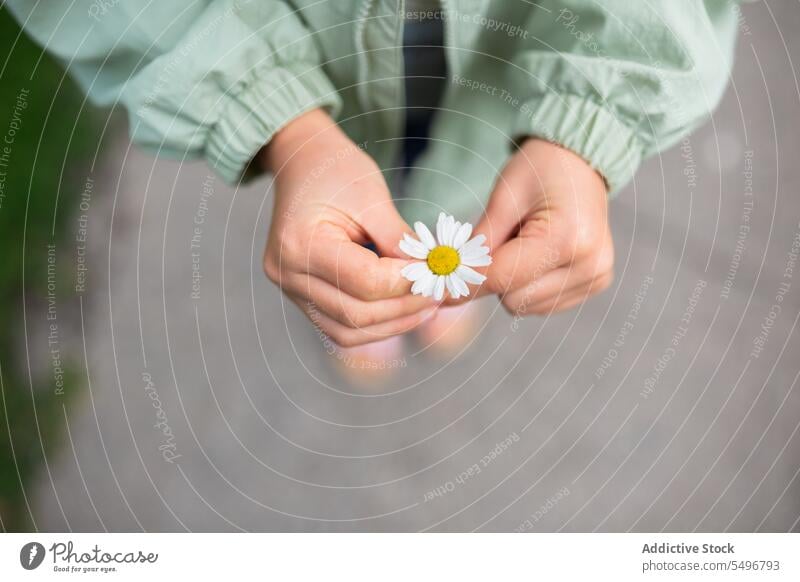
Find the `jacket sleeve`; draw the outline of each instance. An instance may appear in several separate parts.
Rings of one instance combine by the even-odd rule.
[[[738,3],[722,0],[538,0],[539,8],[528,13],[527,35],[516,52],[510,69],[514,86],[523,97],[513,127],[515,138],[534,135],[560,144],[579,154],[604,176],[612,193],[619,190],[630,180],[643,159],[674,144],[707,118],[721,97],[729,78],[739,12]]]
[[[11,0],[6,4],[27,32],[49,52],[59,58],[97,105],[123,104],[129,116],[131,137],[136,143],[157,154],[180,158],[205,158],[213,169],[228,182],[240,180],[250,160],[277,130],[304,111],[323,106],[335,114],[340,106],[339,96],[323,72],[311,32],[305,28],[297,14],[283,0],[174,0],[142,3],[124,0],[77,0],[71,3]]]

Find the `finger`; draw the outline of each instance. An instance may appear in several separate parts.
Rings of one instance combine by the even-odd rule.
[[[516,316],[530,315],[543,315],[563,311],[584,302],[608,288],[613,280],[612,275],[604,275],[589,282],[545,298],[537,302],[526,303],[524,302],[503,304]],[[515,309],[510,309],[512,305],[516,305]]]
[[[305,266],[308,273],[326,281],[343,292],[364,301],[375,301],[409,294],[411,285],[401,274],[402,268],[409,264],[409,260],[387,257],[380,257],[368,249],[347,239],[332,239],[328,237],[317,237],[311,241]]]
[[[587,301],[596,294],[587,289],[583,289],[570,292],[563,295],[551,298],[529,308],[527,315],[546,315],[565,311],[577,306]]]
[[[437,305],[431,298],[411,295],[370,302],[360,300],[344,293],[326,281],[309,275],[289,273],[283,280],[283,288],[289,293],[315,304],[319,310],[339,323],[351,328],[362,328],[389,321],[405,316],[414,314]]]
[[[612,272],[612,264],[601,264],[598,260],[590,259],[566,266],[557,268],[519,289],[506,294],[502,299],[503,303],[510,309],[517,311],[543,302],[558,296],[565,296],[571,293],[591,286],[593,281],[599,277],[610,276]],[[597,267],[602,267],[603,271],[599,273]]]
[[[509,292],[520,288],[558,267],[590,254],[602,239],[607,221],[605,213],[606,206],[605,187],[600,176],[589,168],[581,158],[569,151],[540,140],[529,140],[513,156],[502,172],[495,186],[485,213],[475,230],[488,238],[494,261],[486,272],[489,278],[484,291]],[[553,171],[554,166],[562,171]]]
[[[496,249],[489,267],[473,268],[487,278],[469,297],[454,300],[448,299],[445,305],[457,305],[486,295],[497,294],[503,297],[532,285],[531,293],[539,285],[538,280],[548,277],[550,273],[559,269],[566,262],[561,258],[562,254],[554,247],[530,237],[515,238]]]
[[[436,312],[435,307],[418,313],[401,317],[394,320],[358,329],[349,328],[320,312],[314,304],[297,297],[289,295],[290,299],[298,305],[306,314],[312,322],[316,326],[341,347],[352,347],[382,340],[392,336],[404,334],[414,329],[431,317]]]
[[[519,227],[535,214],[546,214],[560,206],[559,199],[563,199],[568,194],[575,200],[584,200],[584,193],[601,192],[604,200],[606,188],[602,177],[588,166],[582,158],[569,150],[543,140],[530,138],[512,156],[500,174],[491,194],[485,213],[475,230],[486,235],[493,248],[511,238]]]
[[[400,250],[398,245],[404,234],[412,234],[413,232],[411,228],[400,215],[391,198],[379,203],[368,206],[360,213],[358,220],[369,238],[376,246],[380,255],[385,257],[408,258]]]
[[[507,192],[511,187],[504,182],[501,174],[500,181],[495,187],[489,199],[486,209],[475,227],[473,235],[483,234],[486,238],[486,244],[491,249],[498,247],[510,239],[517,231],[522,223],[525,211],[517,202],[518,198]]]
[[[540,316],[563,312],[573,308],[583,303],[589,299],[590,295],[584,294],[574,294],[569,296],[550,300],[536,306],[531,309],[530,314]]]
[[[531,211],[530,196],[531,192],[536,191],[540,183],[536,169],[532,161],[520,149],[511,159],[500,174],[494,186],[484,213],[475,228],[475,234],[484,234],[491,249],[498,247],[510,239],[519,229]]]
[[[505,243],[494,252],[491,265],[485,269],[486,281],[480,292],[504,295],[524,287],[544,277],[556,269],[564,265],[569,258],[565,259],[561,250],[564,246],[546,237],[526,236],[524,227],[519,236]]]
[[[526,314],[531,307],[554,297],[561,296],[574,290],[585,284],[587,280],[576,281],[571,279],[570,267],[562,267],[550,272],[519,289],[511,291],[501,297],[501,301],[508,311],[521,315]]]

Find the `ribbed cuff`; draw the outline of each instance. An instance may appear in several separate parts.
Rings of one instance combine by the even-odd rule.
[[[318,65],[307,63],[294,63],[281,67],[272,67],[257,74],[235,94],[230,95],[217,122],[208,135],[205,152],[208,163],[226,182],[233,184],[243,179],[245,169],[256,154],[271,138],[276,132],[293,119],[306,112],[319,107],[325,108],[334,116],[341,109],[341,100],[335,89]]]
[[[604,177],[612,195],[616,193],[630,181],[642,160],[642,147],[634,132],[607,109],[589,100],[571,95],[548,94],[540,98],[529,100],[520,107],[513,126],[515,141],[533,135],[560,145],[576,153],[585,160]]]

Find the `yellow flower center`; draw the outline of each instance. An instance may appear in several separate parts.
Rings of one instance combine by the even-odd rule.
[[[457,269],[460,263],[460,258],[458,253],[454,248],[447,246],[437,246],[429,252],[427,259],[427,263],[430,269],[434,274],[442,276],[448,275]]]

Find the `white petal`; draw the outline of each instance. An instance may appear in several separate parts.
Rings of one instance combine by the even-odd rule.
[[[453,246],[453,240],[457,231],[460,226],[460,223],[456,222],[453,216],[447,216],[447,222],[445,228],[445,240],[444,244],[451,247]]]
[[[423,245],[429,250],[431,250],[436,246],[436,242],[432,234],[426,225],[421,222],[415,222],[414,227],[415,231]]]
[[[419,240],[412,235],[408,233],[403,233],[403,240],[407,241],[420,248],[428,250],[424,243]]]
[[[445,277],[441,276],[436,276],[435,287],[434,285],[433,296],[435,300],[440,301],[444,298],[445,282]]]
[[[456,278],[452,273],[445,277],[445,282],[447,290],[450,295],[454,300],[460,297],[460,293],[454,282]]]
[[[468,254],[474,249],[480,248],[482,244],[487,240],[484,234],[480,234],[475,237],[467,242],[459,249],[458,249],[461,254]]]
[[[409,281],[414,282],[422,278],[425,274],[431,272],[426,262],[414,262],[404,267],[401,271],[401,275]]]
[[[461,259],[461,265],[473,267],[481,267],[490,265],[492,262],[492,258],[487,254],[482,255],[474,255],[467,258],[463,257]]]
[[[472,260],[480,258],[489,254],[489,248],[484,246],[479,247],[467,247],[463,248],[459,253],[459,257],[463,260]]]
[[[473,226],[469,223],[465,223],[460,226],[454,237],[452,246],[457,250],[459,250],[469,238],[472,232]]]
[[[436,228],[436,236],[438,244],[442,245],[447,244],[444,242],[445,238],[445,229],[447,222],[447,217],[445,213],[441,212],[438,217]]]
[[[455,287],[460,296],[469,296],[470,292],[468,287],[464,280],[459,276],[458,271],[457,271],[448,276],[451,278],[453,286]]]
[[[404,252],[408,256],[419,259],[426,259],[428,254],[428,249],[420,242],[405,234],[404,239],[400,241],[399,246],[400,250]]]
[[[412,285],[412,294],[417,295],[422,295],[429,298],[433,292],[436,279],[436,275],[428,271],[418,280]]]
[[[487,277],[475,271],[469,267],[464,265],[460,265],[455,272],[465,283],[473,284],[474,285],[483,283]]]

